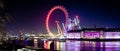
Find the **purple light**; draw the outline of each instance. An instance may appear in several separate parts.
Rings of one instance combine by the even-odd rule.
[[[80,33],[68,33],[67,36],[67,38],[74,39],[80,39]]]
[[[105,32],[104,35],[105,33],[105,38],[108,39],[119,39],[120,37],[120,32]]]
[[[99,32],[85,32],[85,37],[88,38],[99,38],[100,34]]]

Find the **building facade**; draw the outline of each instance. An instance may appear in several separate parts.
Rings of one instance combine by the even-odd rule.
[[[68,31],[67,36],[66,38],[71,39],[81,39],[79,38],[88,39],[120,39],[120,28],[85,28],[78,30],[74,30]]]

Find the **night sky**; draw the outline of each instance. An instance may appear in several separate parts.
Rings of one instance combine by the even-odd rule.
[[[107,1],[98,0],[69,0],[64,1],[66,0],[5,0],[4,3],[5,1],[5,6],[6,12],[8,12],[11,16],[12,14],[12,16],[14,20],[14,22],[10,24],[9,22],[7,29],[8,28],[9,31],[18,32],[21,30],[27,32],[31,32],[40,33],[38,32],[44,33],[48,33],[46,32],[45,21],[46,17],[49,10],[53,7],[57,5],[61,5],[65,7],[69,13],[69,17],[72,18],[76,16],[77,15],[79,16],[80,22],[82,28],[90,27],[94,27],[95,24],[98,27],[109,27],[116,28],[114,27],[120,28],[120,5],[119,1],[111,0]],[[65,21],[65,17],[63,12],[59,10],[57,10],[52,14],[50,20],[51,18],[50,24],[55,25],[50,27],[54,32],[54,28],[53,30],[52,28],[56,27],[54,22],[56,20],[61,20],[61,22],[64,22]]]

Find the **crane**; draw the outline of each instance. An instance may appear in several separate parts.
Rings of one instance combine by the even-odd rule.
[[[60,36],[62,33],[62,29],[61,29],[59,24],[60,22],[59,21],[55,21],[56,25],[57,25],[58,33]]]

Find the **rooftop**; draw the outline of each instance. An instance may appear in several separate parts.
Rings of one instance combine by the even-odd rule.
[[[120,32],[120,28],[81,28],[83,29],[71,30],[67,32],[75,32],[88,31],[98,31],[111,32]]]

